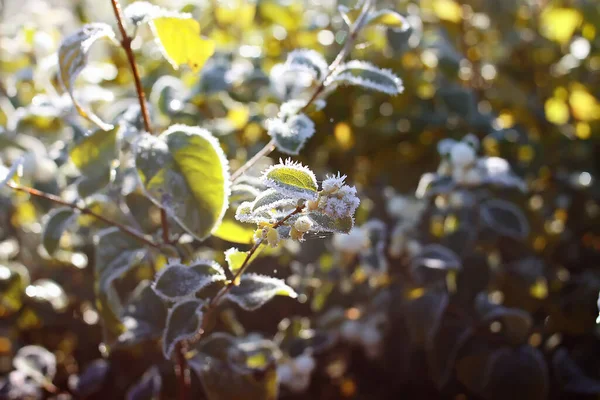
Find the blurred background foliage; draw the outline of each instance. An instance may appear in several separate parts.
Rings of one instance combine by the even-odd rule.
[[[437,169],[440,159],[436,147],[440,140],[474,134],[480,141],[482,155],[504,157],[528,186],[527,194],[498,189],[484,196],[509,199],[521,209],[529,229],[516,237],[478,229],[469,215],[448,206],[444,195],[422,199],[424,213],[404,211],[403,219],[418,219],[410,234],[420,247],[439,242],[459,255],[461,269],[448,267],[416,277],[412,253],[389,254],[390,239],[376,239],[377,225],[366,227],[373,250],[381,243],[385,250],[359,253],[326,237],[270,253],[256,261],[255,271],[286,277],[303,297],[272,302],[254,315],[236,310],[223,314],[220,324],[243,338],[246,332],[257,332],[274,341],[291,358],[310,348],[317,365],[308,384],[281,388],[281,399],[392,399],[401,397],[475,399],[597,398],[600,393],[600,368],[596,302],[600,288],[600,188],[598,184],[600,120],[600,3],[595,0],[379,0],[376,7],[397,10],[412,26],[407,32],[372,26],[363,33],[351,56],[392,70],[404,80],[405,93],[394,97],[344,86],[328,97],[326,108],[311,113],[317,132],[297,158],[321,176],[342,170],[362,193],[357,226],[378,217],[388,238],[397,218],[389,203],[399,195],[412,196],[423,174]],[[153,342],[112,353],[102,362],[102,332],[93,297],[93,247],[86,235],[104,226],[86,216],[78,217],[77,228],[58,238],[60,246],[52,258],[42,244],[42,231],[51,203],[3,191],[0,200],[0,373],[4,378],[4,398],[59,397],[56,388],[67,388],[81,398],[121,398],[152,364],[157,366],[143,388],[151,387],[162,376],[162,399],[175,397],[174,375]],[[134,44],[156,132],[174,123],[203,126],[218,136],[234,171],[269,141],[263,121],[277,114],[282,84],[269,73],[293,49],[311,47],[333,61],[346,35],[335,0],[223,0],[201,1],[172,0],[153,3],[192,13],[200,23],[202,34],[216,41],[216,52],[199,73],[183,67],[177,72],[163,60],[146,27],[140,27]],[[87,205],[153,233],[161,221],[156,209],[126,182],[111,182],[101,151],[82,161],[88,168],[106,171],[108,176],[83,177],[68,159],[72,144],[80,141],[89,128],[76,114],[57,80],[56,54],[61,38],[88,21],[115,24],[110,1],[3,0],[0,24],[0,155],[5,166],[25,155],[23,178],[35,188],[73,200],[84,198]],[[77,96],[107,121],[128,117],[133,130],[140,127],[130,70],[123,51],[98,44],[78,82]],[[12,370],[16,352],[33,343],[53,352],[57,366],[50,382],[12,397],[7,382],[30,382]],[[228,242],[214,237],[205,243],[189,242],[187,251],[219,260]],[[140,280],[152,278],[150,265],[141,265],[122,281],[122,293],[130,293]],[[364,267],[384,263],[384,271]],[[467,241],[471,231],[481,240]],[[205,396],[196,383],[197,396]]]

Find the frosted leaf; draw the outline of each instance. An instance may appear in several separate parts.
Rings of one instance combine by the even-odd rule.
[[[15,368],[37,382],[43,384],[53,379],[56,373],[56,359],[55,355],[43,347],[35,345],[28,345],[19,349],[13,360],[13,364]]]
[[[304,146],[306,141],[313,136],[315,129],[313,121],[304,114],[289,116],[285,121],[279,117],[270,119],[266,121],[268,133],[274,140],[279,151],[296,156]]]
[[[491,199],[484,202],[480,208],[480,214],[483,221],[488,226],[494,231],[502,235],[518,239],[524,239],[529,235],[530,229],[528,219],[521,209],[512,203],[503,200],[495,199]]]
[[[302,69],[290,69],[289,65],[282,63],[274,65],[270,72],[270,85],[272,90],[279,98],[283,100],[298,99],[308,95],[307,89],[311,87],[314,81],[314,72],[308,68]]]
[[[283,280],[267,276],[255,274],[244,274],[241,278],[239,286],[234,286],[226,296],[226,298],[248,311],[253,311],[259,308],[277,295],[295,298],[298,296],[293,289],[287,285]]]
[[[262,175],[262,180],[265,185],[278,191],[287,197],[295,199],[316,200],[318,188],[316,178],[313,172],[308,168],[299,163],[295,162],[288,158],[284,163],[281,159],[279,164],[274,165],[268,168]]]
[[[163,353],[166,359],[170,359],[177,343],[183,340],[190,339],[195,336],[202,326],[203,316],[202,308],[204,303],[200,300],[192,299],[180,301],[172,307],[169,311],[167,318],[166,326],[163,335]]]
[[[107,38],[116,44],[115,34],[111,27],[104,23],[91,23],[85,25],[79,30],[64,39],[58,51],[59,71],[59,78],[63,86],[71,98],[76,109],[81,116],[94,123],[104,130],[109,130],[114,127],[110,124],[106,123],[93,113],[82,108],[75,98],[74,93],[75,80],[87,64],[88,58],[88,53],[92,45],[100,39]]]
[[[171,301],[178,301],[187,298],[192,297],[202,289],[210,284],[214,282],[224,282],[226,277],[222,268],[218,263],[208,260],[197,260],[190,265],[174,264],[168,265],[162,270],[157,275],[153,288],[157,295],[164,299]]]
[[[403,16],[396,12],[392,10],[386,9],[378,10],[370,13],[366,20],[365,25],[382,25],[389,28],[393,28],[399,32],[403,32],[407,31],[410,27],[409,23]]]
[[[402,93],[404,89],[401,79],[388,70],[379,68],[367,62],[356,60],[352,60],[342,65],[330,79],[330,83],[346,84],[360,86],[364,88],[385,93],[391,95],[396,95]]]
[[[298,68],[303,69],[307,68],[314,71],[316,80],[323,79],[327,72],[328,68],[328,64],[320,53],[314,50],[308,49],[297,49],[288,54],[286,64],[292,69]]]

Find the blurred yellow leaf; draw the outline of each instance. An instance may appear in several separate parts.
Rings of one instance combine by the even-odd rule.
[[[592,121],[600,119],[600,104],[597,99],[584,88],[583,87],[579,87],[571,91],[569,98],[569,103],[571,107],[574,117],[581,121]]]
[[[230,109],[228,112],[227,119],[231,122],[235,129],[241,129],[245,127],[248,122],[250,115],[249,111],[247,107],[242,105],[242,106]]]
[[[460,22],[462,19],[462,9],[459,4],[452,0],[434,0],[433,5],[433,10],[437,17],[444,20],[456,23]]]
[[[297,4],[293,4],[289,6],[283,6],[274,1],[264,1],[260,3],[260,12],[263,17],[272,21],[282,26],[287,30],[297,30],[300,26],[302,19],[302,10],[297,7],[293,7]]]
[[[348,150],[354,146],[354,140],[352,130],[348,124],[344,122],[341,122],[335,125],[334,131],[334,135],[339,146],[344,150]]]
[[[180,65],[187,64],[193,71],[197,72],[214,52],[215,48],[214,42],[209,39],[203,39],[200,35],[200,26],[198,22],[186,14],[178,16],[172,16],[155,18],[151,22],[152,31],[160,44],[161,50],[164,56],[176,70]]]
[[[215,10],[215,17],[220,25],[227,26],[233,25],[241,28],[247,28],[251,26],[255,17],[256,7],[254,3],[238,0],[224,5],[220,5]]]
[[[570,40],[578,26],[582,23],[583,17],[579,10],[569,8],[549,7],[543,11],[540,17],[540,21],[541,33],[547,38],[562,44],[566,43]]]
[[[551,98],[546,101],[545,106],[545,112],[547,120],[552,123],[556,125],[560,125],[564,124],[568,121],[570,116],[569,109],[566,102],[562,100],[555,98]]]

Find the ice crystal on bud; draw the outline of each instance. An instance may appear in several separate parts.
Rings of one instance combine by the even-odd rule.
[[[323,190],[319,199],[318,208],[326,214],[332,217],[337,218],[352,216],[360,204],[360,200],[356,195],[357,192],[355,187],[346,185],[345,182],[346,176],[338,174],[337,176],[329,176],[322,184]]]
[[[312,228],[313,224],[313,223],[309,218],[305,216],[301,216],[296,220],[294,224],[294,228],[298,231],[302,233],[306,233],[307,232]]]

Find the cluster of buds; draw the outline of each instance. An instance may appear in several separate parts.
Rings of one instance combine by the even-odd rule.
[[[329,176],[322,182],[322,189],[317,200],[308,202],[308,210],[318,210],[328,215],[333,218],[341,218],[349,216],[353,216],[360,203],[356,188],[345,184],[346,175],[340,175],[338,172],[338,175]]]

